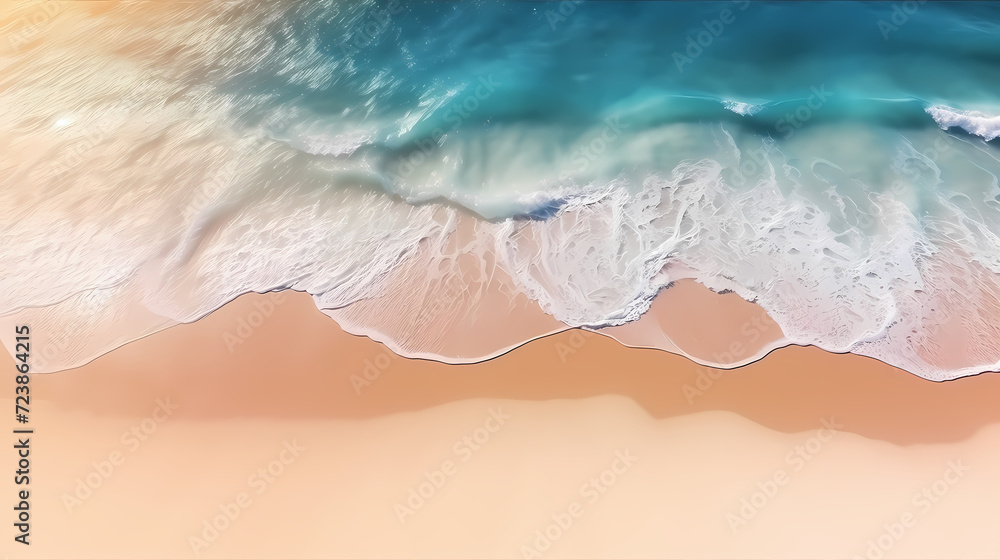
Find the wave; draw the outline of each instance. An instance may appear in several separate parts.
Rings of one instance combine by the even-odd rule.
[[[992,116],[976,111],[964,111],[941,105],[935,105],[927,108],[927,113],[945,130],[954,127],[960,128],[971,134],[983,137],[988,142],[1000,137],[1000,116]]]
[[[31,321],[42,351],[39,372],[68,368],[165,325],[196,320],[243,293],[292,289],[312,293],[317,306],[354,331],[379,337],[404,354],[472,361],[558,328],[613,329],[644,318],[658,294],[679,279],[691,278],[717,291],[732,291],[764,308],[786,335],[778,344],[803,344],[873,356],[929,379],[943,380],[999,367],[1000,155],[995,144],[941,130],[943,119],[988,132],[989,117],[956,112],[923,100],[947,98],[950,106],[975,106],[990,84],[974,56],[960,70],[952,60],[968,46],[953,36],[933,35],[943,55],[927,57],[936,79],[915,83],[896,58],[939,7],[928,6],[877,56],[829,48],[824,41],[776,49],[735,28],[682,72],[669,66],[673,43],[712,16],[713,5],[588,5],[560,34],[526,5],[410,6],[406,16],[382,13],[377,3],[281,2],[251,10],[237,3],[110,10],[96,15],[71,5],[62,16],[66,25],[102,31],[84,44],[73,34],[54,34],[11,55],[0,103],[15,109],[0,116],[5,176],[0,179],[0,315],[7,321]],[[499,278],[509,301],[529,302],[548,316],[546,327],[519,340],[492,335],[484,347],[457,345],[443,324],[425,324],[424,308],[443,308],[442,317],[469,315],[452,303]],[[801,7],[751,4],[742,17],[783,30]],[[802,50],[825,62],[822,75],[789,55]],[[948,76],[968,95],[949,99],[935,88]],[[672,35],[652,24],[669,14],[686,16]],[[482,315],[510,320],[512,306],[479,306]],[[635,24],[635,35],[602,35],[609,24]],[[460,279],[450,296],[432,297],[457,274]],[[845,11],[876,9],[852,4]],[[883,71],[894,80],[872,80]]]
[[[752,104],[744,102],[726,100],[722,102],[726,109],[745,116],[751,116],[760,111],[764,106],[764,104]]]

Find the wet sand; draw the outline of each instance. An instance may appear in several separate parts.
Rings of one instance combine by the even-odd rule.
[[[1000,377],[991,374],[935,384],[868,358],[798,347],[782,348],[747,366],[728,371],[708,369],[661,350],[628,348],[606,336],[575,330],[544,337],[483,364],[457,365],[401,358],[369,339],[345,333],[303,294],[245,295],[197,323],[174,327],[120,348],[79,369],[33,378],[32,546],[4,545],[9,557],[534,557],[884,557],[888,558],[997,557],[992,506],[1000,496],[1000,481],[991,475],[1000,467]],[[709,337],[720,352],[748,335],[713,328],[715,315],[691,313],[688,329],[673,336]],[[703,298],[753,319],[753,309],[689,283],[671,297]],[[760,342],[772,335],[763,319],[753,324]],[[2,395],[12,409],[12,375]]]

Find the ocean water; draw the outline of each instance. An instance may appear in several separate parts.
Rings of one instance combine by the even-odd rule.
[[[51,0],[15,4],[4,17],[7,44],[0,53],[0,164],[0,315],[31,318],[67,339],[41,370],[76,366],[122,342],[174,323],[195,320],[244,292],[289,289],[309,291],[322,309],[339,309],[393,289],[385,280],[419,250],[436,252],[445,263],[458,214],[481,221],[474,255],[496,259],[521,291],[566,325],[598,329],[637,320],[669,282],[688,276],[718,291],[731,290],[765,308],[793,343],[872,356],[929,379],[942,380],[1000,368],[1000,148],[1000,4],[991,2],[356,2],[310,1],[89,4]],[[138,307],[154,319],[129,327]]]

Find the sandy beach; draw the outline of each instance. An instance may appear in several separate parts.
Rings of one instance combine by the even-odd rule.
[[[6,539],[0,558],[280,559],[393,558],[1000,559],[995,510],[1000,497],[1000,88],[1000,11],[983,2],[376,2],[158,2],[11,0],[0,11],[0,345],[0,400],[7,410]]]
[[[458,365],[401,358],[369,339],[345,333],[302,293],[246,295],[200,321],[168,329],[120,348],[79,369],[33,377],[33,543],[30,549],[4,549],[18,557],[262,558],[295,557],[724,557],[869,558],[996,557],[991,511],[1000,487],[992,473],[1000,464],[1000,414],[994,405],[1000,378],[987,374],[946,383],[929,382],[871,359],[798,347],[777,350],[758,362],[733,370],[712,370],[660,350],[628,348],[608,337],[576,330],[545,337],[482,364]],[[687,295],[746,310],[729,295],[715,295],[691,283]],[[691,315],[691,332],[710,327]]]

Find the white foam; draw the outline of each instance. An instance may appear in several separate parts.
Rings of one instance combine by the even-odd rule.
[[[364,131],[353,131],[336,134],[329,134],[321,132],[305,131],[292,137],[273,135],[276,140],[283,141],[292,146],[314,155],[346,156],[351,154],[371,139],[371,133]]]
[[[0,114],[0,166],[10,172],[0,177],[0,315],[40,325],[67,346],[48,359],[48,372],[78,365],[117,344],[168,323],[194,321],[244,292],[295,289],[311,293],[321,308],[346,307],[389,291],[386,279],[421,247],[448,244],[455,206],[405,203],[444,197],[495,218],[477,231],[479,245],[490,248],[515,285],[551,315],[571,326],[619,325],[638,318],[679,269],[714,289],[729,289],[762,305],[794,343],[870,355],[936,381],[984,370],[1000,360],[988,313],[999,264],[996,156],[978,142],[931,145],[881,138],[873,127],[809,126],[775,149],[766,150],[757,136],[735,138],[716,126],[681,122],[631,131],[612,119],[583,130],[531,125],[448,131],[448,140],[421,153],[421,163],[404,170],[396,149],[353,151],[367,137],[343,127],[302,125],[280,143],[261,131],[242,131],[231,122],[236,100],[211,89],[192,89],[155,69],[118,64],[119,41],[160,41],[150,52],[178,52],[191,76],[219,65],[238,75],[247,60],[217,61],[226,41],[249,41],[227,17],[172,35],[160,14],[102,35],[109,45],[53,37],[23,55],[0,104],[14,109]],[[958,363],[946,359],[943,341],[932,328],[941,301],[947,303],[969,332],[978,333]],[[319,51],[289,55],[289,74],[305,85],[328,83],[336,71]],[[989,137],[994,117],[938,107],[940,120]],[[122,97],[136,101],[127,115],[104,127],[99,121]],[[133,330],[118,331],[122,313],[137,305],[145,311]],[[517,220],[509,215],[559,207],[548,220]],[[53,130],[52,121],[73,114],[73,124]],[[395,130],[412,130],[417,123],[410,114]],[[732,101],[731,111],[750,112],[751,106]],[[239,18],[269,17],[241,10]],[[955,164],[976,172],[956,175]]]
[[[926,109],[927,113],[931,115],[941,128],[945,130],[952,127],[959,127],[969,133],[982,137],[989,142],[1000,136],[1000,116],[993,116],[977,111],[969,111],[956,109],[942,105],[934,105]]]
[[[746,116],[751,116],[755,114],[765,107],[765,104],[752,104],[744,102],[729,100],[723,102],[725,108],[738,114]]]

